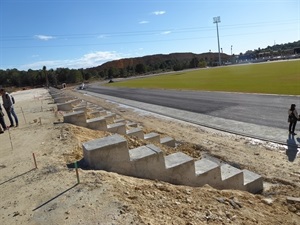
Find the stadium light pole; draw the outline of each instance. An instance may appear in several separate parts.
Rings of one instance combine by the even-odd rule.
[[[213,17],[213,23],[216,23],[217,33],[218,46],[219,60],[219,66],[221,66],[221,62],[220,49],[219,35],[218,26],[218,22],[219,24],[221,22],[220,17],[220,16],[216,17]]]

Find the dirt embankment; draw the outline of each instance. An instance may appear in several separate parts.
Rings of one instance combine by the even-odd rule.
[[[0,187],[1,197],[0,210],[1,214],[0,223],[5,224],[159,224],[291,224],[299,224],[300,218],[300,203],[286,197],[300,197],[300,166],[299,155],[292,163],[288,159],[285,147],[253,140],[201,127],[119,106],[101,99],[76,93],[71,90],[66,90],[67,94],[76,96],[99,105],[116,113],[125,119],[139,123],[146,133],[152,131],[173,137],[181,143],[176,148],[160,147],[167,154],[177,151],[181,151],[195,158],[200,158],[204,154],[210,154],[242,168],[246,168],[262,175],[266,181],[266,187],[263,193],[255,195],[245,192],[233,190],[217,190],[207,186],[196,188],[172,185],[164,182],[139,179],[102,171],[79,169],[80,185],[77,181],[73,162],[82,159],[82,153],[81,144],[86,141],[111,135],[107,132],[95,131],[84,128],[66,124],[52,124],[62,119],[61,115],[53,112],[55,105],[51,104],[51,100],[44,100],[49,97],[43,88],[36,92],[27,90],[17,95],[16,111],[20,120],[20,126],[0,135]],[[140,146],[146,142],[127,137],[130,148]],[[38,169],[34,169],[32,153],[36,156]]]

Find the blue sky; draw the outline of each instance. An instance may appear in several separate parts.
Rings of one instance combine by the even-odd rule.
[[[177,52],[191,52],[195,53],[214,52],[218,51],[216,24],[213,23],[213,17],[220,16],[221,21],[218,25],[219,29],[220,45],[224,53],[233,54],[279,44],[291,42],[300,40],[300,0],[162,0],[158,1],[152,0],[0,0],[0,69],[11,69],[16,68],[20,70],[40,69],[44,66],[55,69],[60,67],[77,68],[87,68],[100,65],[105,62],[122,58],[128,58],[156,54],[167,54]]]

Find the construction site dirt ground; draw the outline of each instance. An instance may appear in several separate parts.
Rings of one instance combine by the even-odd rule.
[[[209,154],[241,168],[245,168],[264,176],[264,192],[256,194],[235,190],[217,190],[207,185],[203,187],[193,187],[173,185],[163,182],[134,178],[104,171],[98,171],[79,168],[79,185],[73,163],[82,159],[83,155],[81,144],[86,141],[110,135],[108,132],[98,131],[63,123],[62,114],[54,112],[56,107],[46,89],[33,89],[13,93],[16,100],[15,109],[20,121],[19,127],[11,129],[0,135],[0,191],[1,195],[0,210],[0,224],[6,225],[19,224],[114,224],[144,224],[148,225],[169,224],[183,225],[210,224],[285,224],[300,224],[300,161],[297,149],[242,137],[186,123],[112,103],[105,100],[81,94],[70,89],[63,91],[68,95],[74,96],[96,104],[142,126],[145,133],[154,132],[173,137],[179,143],[176,148],[159,146],[166,155],[174,152],[181,151],[197,159],[204,154]],[[146,144],[145,141],[126,137],[130,149]],[[33,153],[36,159],[37,169],[34,162]],[[5,122],[9,123],[6,115]]]

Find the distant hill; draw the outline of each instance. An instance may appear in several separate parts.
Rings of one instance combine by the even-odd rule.
[[[183,53],[161,54],[152,55],[140,57],[132,58],[126,58],[107,62],[99,66],[92,68],[87,69],[87,70],[99,73],[101,77],[108,77],[129,76],[137,74],[149,73],[172,70],[180,70],[184,69],[201,67],[212,66],[217,66],[218,64],[219,57],[218,53],[213,53],[210,52],[206,53],[199,54],[189,53]],[[226,61],[230,60],[231,56],[221,53],[221,57],[222,61]]]
[[[144,56],[143,57],[127,58],[110,61],[96,67],[86,69],[87,73],[96,74],[101,77],[108,78],[133,76],[139,74],[156,73],[164,71],[170,71],[174,70],[176,71],[185,69],[210,66],[211,67],[219,65],[219,53],[206,52],[208,53],[197,54],[193,53],[182,53],[160,54]],[[299,53],[300,49],[300,40],[292,43],[280,44],[261,49],[249,50],[244,53],[237,56],[232,56],[222,53],[221,54],[221,60],[223,64],[239,63],[239,61],[252,60],[258,60],[259,58],[284,56]]]

